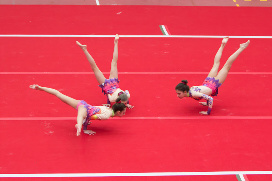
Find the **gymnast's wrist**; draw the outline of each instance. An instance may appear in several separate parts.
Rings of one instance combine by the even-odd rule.
[[[209,107],[207,113],[209,116],[212,109]]]

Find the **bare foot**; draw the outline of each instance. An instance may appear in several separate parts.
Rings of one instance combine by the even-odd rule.
[[[244,49],[249,45],[250,41],[249,39],[246,43],[240,44],[240,48]]]
[[[87,49],[87,45],[82,45],[80,42],[76,41],[76,44],[80,46],[79,47],[83,50],[86,50]]]
[[[118,43],[119,37],[119,36],[120,35],[116,34],[114,42],[117,43]]]
[[[80,135],[82,126],[81,126],[77,124],[75,126],[77,130],[77,136],[79,136]]]
[[[91,130],[84,130],[84,133],[86,134],[93,135],[97,133]]]
[[[224,37],[222,41],[222,45],[225,46],[229,38],[230,37]]]
[[[199,112],[199,114],[204,115],[208,115],[207,111],[203,111]]]
[[[32,84],[34,85],[30,85],[29,88],[36,90],[41,90],[40,87],[42,87],[36,84]]]

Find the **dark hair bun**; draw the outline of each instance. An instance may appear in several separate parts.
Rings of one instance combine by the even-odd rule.
[[[181,82],[185,85],[187,85],[188,81],[186,80],[182,80]]]
[[[121,99],[122,98],[118,97],[115,102],[117,103],[121,103]]]

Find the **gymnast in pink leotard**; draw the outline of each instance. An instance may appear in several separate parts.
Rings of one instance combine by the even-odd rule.
[[[104,106],[92,106],[86,103],[85,101],[81,100],[77,100],[63,94],[57,90],[51,88],[45,87],[40,86],[36,84],[32,84],[34,85],[30,85],[30,88],[37,90],[43,91],[53,95],[57,97],[62,101],[77,110],[77,124],[75,125],[77,132],[77,136],[79,136],[81,132],[82,128],[84,133],[91,135],[95,134],[95,132],[91,130],[87,130],[87,126],[90,124],[90,120],[105,120],[111,118],[109,117],[117,116],[121,117],[121,116],[125,115],[126,109],[126,108],[125,104],[121,103],[115,103],[111,108]]]
[[[107,95],[107,104],[108,106],[114,104],[118,98],[120,98],[122,103],[127,104],[125,105],[129,108],[134,108],[129,103],[130,94],[128,90],[124,91],[120,89],[119,85],[118,72],[117,68],[118,52],[118,42],[119,38],[118,34],[116,34],[114,42],[114,48],[113,57],[111,65],[111,69],[109,79],[106,79],[105,77],[96,64],[93,58],[89,53],[87,50],[87,45],[83,45],[78,42],[79,41],[76,42],[83,51],[87,58],[88,62],[89,62],[97,80],[99,84],[99,87],[101,87],[104,94]]]
[[[232,65],[235,60],[244,49],[249,45],[250,41],[248,40],[246,43],[240,44],[240,48],[234,53],[231,55],[224,65],[222,69],[218,72],[221,58],[223,50],[229,38],[230,37],[225,37],[222,41],[221,45],[214,59],[214,63],[212,68],[208,76],[204,81],[202,85],[198,86],[194,86],[190,88],[187,84],[189,82],[186,80],[182,80],[175,88],[178,97],[181,99],[184,97],[190,97],[196,100],[200,100],[203,99],[207,101],[205,102],[200,102],[200,104],[204,106],[208,106],[208,110],[206,111],[201,111],[200,114],[207,115],[209,115],[212,109],[213,103],[213,96],[216,96],[218,93],[218,89],[223,83],[225,81],[229,71]]]

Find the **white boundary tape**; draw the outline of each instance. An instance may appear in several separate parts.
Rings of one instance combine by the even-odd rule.
[[[7,177],[11,178],[18,177],[16,178],[31,177],[36,177],[34,178],[41,177],[132,177],[161,176],[207,176],[228,175],[237,175],[242,174],[251,175],[255,174],[262,175],[268,175],[272,174],[272,171],[222,171],[220,172],[160,172],[140,173],[68,173],[48,174],[0,174],[0,178]]]
[[[116,117],[110,118],[113,119],[134,120],[193,120],[202,119],[206,119],[208,118],[205,116],[181,116],[177,117],[126,117],[120,118]],[[56,121],[59,120],[59,121],[64,120],[75,120],[75,117],[0,117],[0,121],[19,121],[17,120],[29,121],[52,120]],[[227,120],[239,120],[243,119],[250,120],[271,120],[272,118],[272,116],[211,116],[207,119],[211,120],[216,120],[220,119]]]
[[[0,72],[0,75],[92,75],[95,73],[91,72]],[[210,72],[118,72],[118,74],[123,75],[182,75],[186,74],[201,75],[205,75],[209,73]],[[272,73],[272,72],[229,72],[229,74],[234,75],[271,75]],[[103,74],[110,74],[110,72],[103,72]]]
[[[119,35],[119,37],[136,38],[222,38],[227,36],[223,36],[203,35],[166,35],[168,36],[162,35]],[[8,35],[0,35],[0,37],[87,37],[100,38],[115,37],[115,35],[24,35],[16,34],[10,35],[6,34]],[[270,39],[272,38],[272,36],[229,36],[227,37],[234,38],[244,38],[248,39],[249,38]]]

